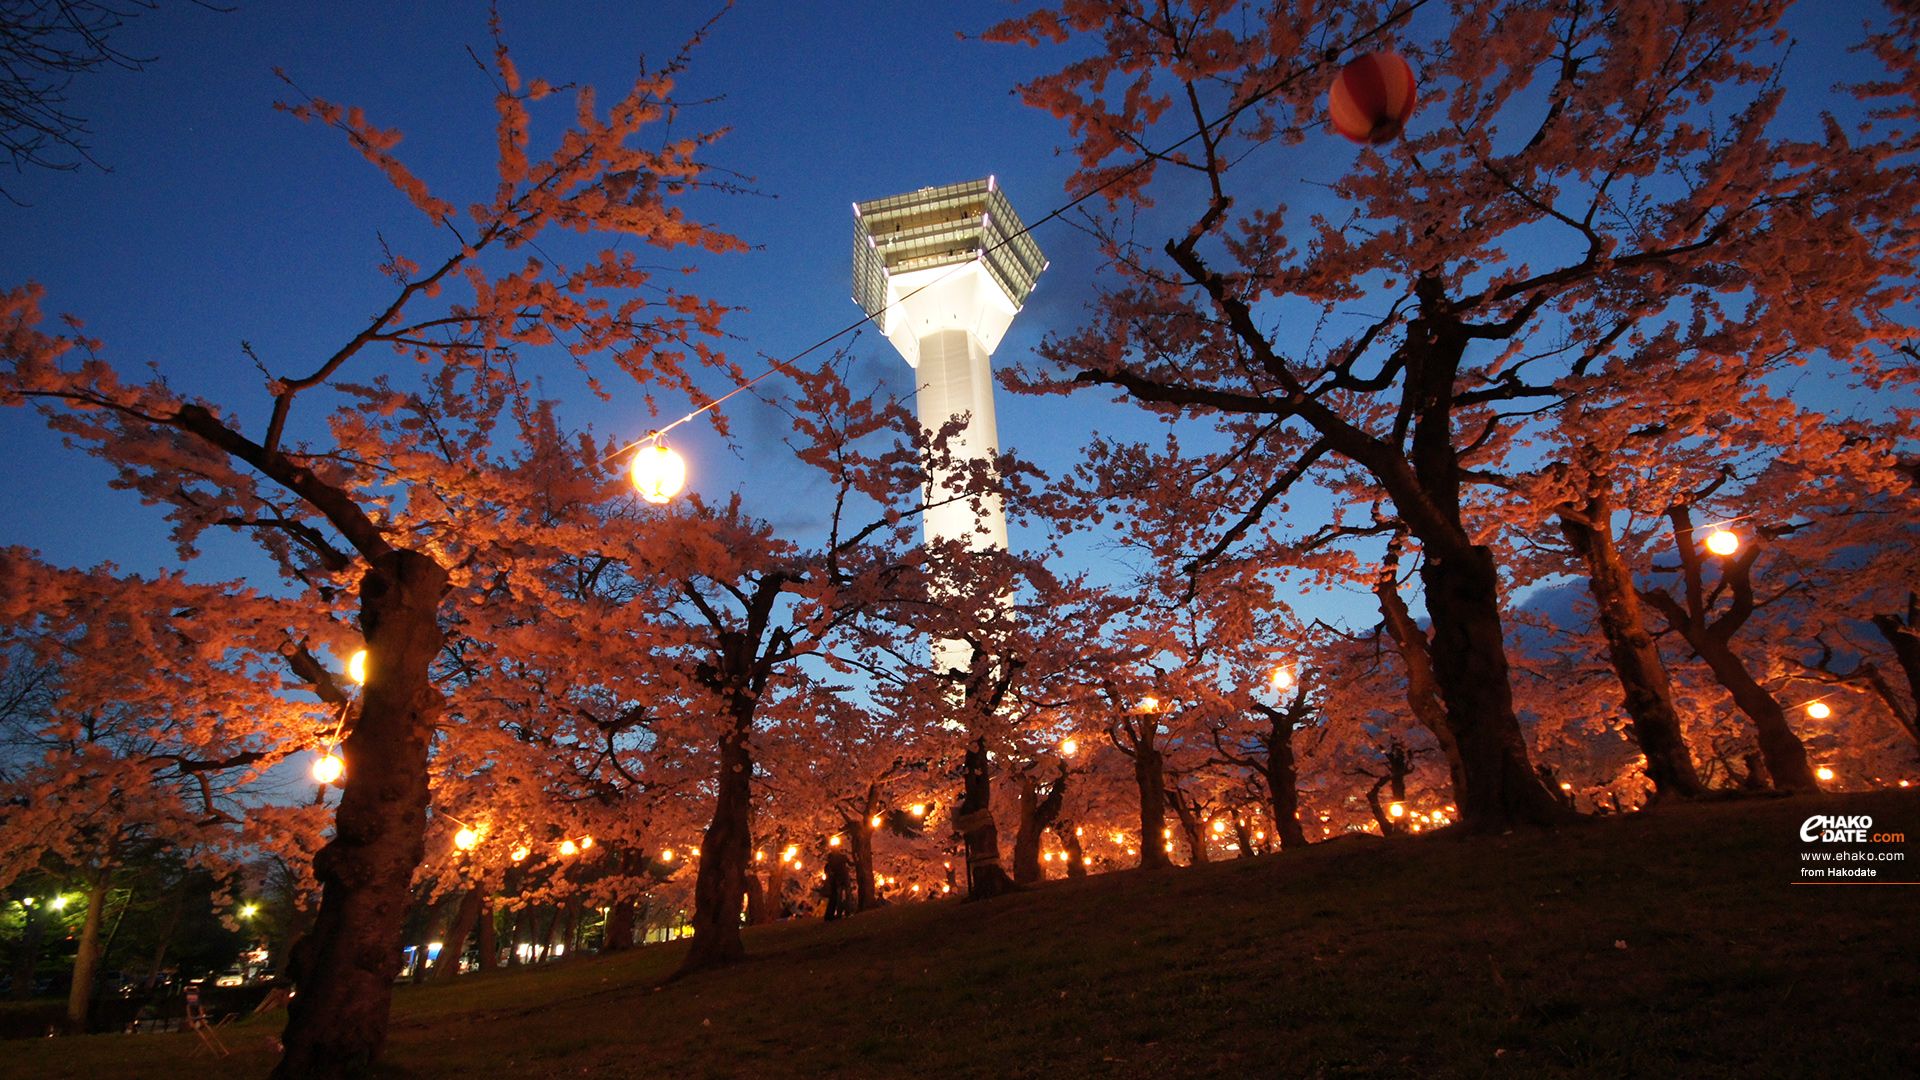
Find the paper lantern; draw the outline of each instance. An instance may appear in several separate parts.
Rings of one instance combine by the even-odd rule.
[[[685,462],[678,454],[666,447],[655,444],[640,448],[636,453],[631,470],[632,481],[640,495],[649,503],[664,504],[683,487],[686,476]]]
[[[1823,702],[1816,701],[1807,706],[1807,715],[1814,719],[1825,719],[1831,715],[1831,708]]]
[[[1707,539],[1705,545],[1711,553],[1721,556],[1730,556],[1738,550],[1739,544],[1739,538],[1732,532],[1723,529],[1714,531]]]
[[[338,755],[327,753],[314,761],[311,772],[315,780],[322,784],[332,784],[344,774],[344,762]]]
[[[1329,108],[1333,125],[1343,136],[1357,143],[1379,145],[1390,141],[1399,135],[1417,103],[1417,88],[1412,71],[1404,59],[1392,52],[1376,52],[1360,56],[1347,64],[1336,78],[1329,95]]]

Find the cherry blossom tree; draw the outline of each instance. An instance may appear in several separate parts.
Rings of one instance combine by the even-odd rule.
[[[284,696],[280,651],[289,630],[308,620],[302,613],[232,585],[196,586],[175,573],[147,579],[119,575],[110,565],[83,572],[50,567],[21,549],[5,549],[0,561],[0,681],[38,692],[11,695],[4,728],[4,770],[0,770],[0,887],[37,867],[59,867],[81,882],[85,901],[67,1016],[70,1029],[84,1032],[98,962],[104,906],[118,870],[138,852],[160,845],[188,855],[190,863],[228,873],[237,865],[247,790],[263,770],[313,741],[330,717]]]
[[[1144,406],[1210,423],[1186,474],[1245,473],[1263,496],[1242,504],[1223,537],[1254,523],[1298,480],[1342,460],[1360,469],[1418,544],[1432,666],[1463,771],[1460,808],[1471,830],[1562,820],[1566,809],[1538,780],[1514,709],[1500,613],[1500,579],[1481,500],[1488,466],[1498,470],[1581,377],[1636,378],[1616,344],[1669,336],[1685,341],[1678,358],[1749,342],[1850,356],[1863,344],[1895,332],[1885,314],[1905,297],[1908,268],[1898,235],[1911,211],[1910,165],[1882,128],[1797,139],[1780,122],[1778,7],[1719,2],[1651,9],[1634,5],[1374,2],[1144,5],[1115,0],[1045,9],[995,28],[992,38],[1032,43],[1088,38],[1090,55],[1023,87],[1027,100],[1070,121],[1081,166],[1073,191],[1129,211],[1096,221],[1114,279],[1095,324],[1046,347],[1050,371],[1014,371],[1014,386],[1051,392],[1110,385]],[[1422,108],[1396,145],[1363,150],[1304,224],[1271,194],[1278,152],[1323,138],[1323,95],[1346,58],[1387,47],[1407,57],[1421,80]],[[1170,238],[1158,248],[1136,238],[1144,228]],[[1739,306],[1712,299],[1738,290]]]
[[[313,930],[292,950],[296,995],[277,1078],[331,1077],[381,1054],[411,875],[423,854],[430,738],[444,706],[431,674],[446,638],[438,619],[448,590],[486,573],[485,554],[518,519],[500,509],[520,502],[495,470],[495,415],[524,388],[513,372],[521,350],[564,349],[580,363],[604,356],[636,379],[692,392],[692,368],[724,361],[700,339],[716,334],[720,307],[660,285],[635,253],[609,250],[572,267],[532,256],[541,237],[554,228],[636,238],[659,248],[739,249],[740,242],[684,217],[671,202],[700,181],[699,137],[677,137],[653,150],[639,145],[645,131],[670,115],[678,64],[644,77],[606,110],[587,89],[545,160],[529,154],[538,103],[553,92],[545,80],[523,81],[503,45],[496,49],[499,183],[462,215],[394,156],[400,132],[378,127],[360,110],[305,96],[288,111],[336,132],[385,175],[434,228],[439,253],[421,262],[390,250],[382,270],[394,281],[391,302],[296,375],[264,374],[259,416],[248,422],[240,400],[223,403],[183,395],[164,380],[128,381],[90,338],[42,332],[39,285],[16,287],[0,298],[0,402],[41,406],[50,424],[119,468],[118,483],[166,507],[184,555],[209,527],[251,532],[318,608],[356,597],[371,670],[344,753],[349,770],[330,843],[314,858],[324,895]],[[405,366],[384,369],[382,354]]]

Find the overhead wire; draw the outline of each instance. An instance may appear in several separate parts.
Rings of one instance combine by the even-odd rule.
[[[1206,123],[1188,135],[1158,151],[1147,151],[1141,159],[989,247],[982,248],[974,260],[950,265],[945,272],[886,304],[881,313],[940,283],[971,264],[1032,233],[1037,228],[1059,218],[1142,169],[1162,159],[1218,127],[1232,122],[1248,109],[1274,96],[1295,80],[1290,76],[1246,99],[1213,122]],[[862,319],[856,320],[791,356],[778,360],[770,360],[768,370],[721,396],[675,420],[609,452],[599,460],[604,463],[645,444],[654,443],[671,430],[693,420],[776,373],[786,369],[799,360],[874,321],[877,316],[863,313]],[[1324,57],[1293,73],[1297,75],[1313,70],[1411,14],[1430,0],[1415,0],[1411,4],[1339,48],[1328,50]]]

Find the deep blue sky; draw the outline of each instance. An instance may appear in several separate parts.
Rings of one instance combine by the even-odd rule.
[[[168,0],[118,33],[115,45],[153,61],[140,71],[109,70],[73,83],[71,110],[92,120],[94,156],[113,171],[32,172],[3,179],[24,208],[0,204],[0,283],[44,282],[49,310],[79,315],[125,372],[152,361],[178,385],[238,407],[257,431],[265,400],[242,340],[279,372],[304,372],[352,333],[385,298],[376,233],[424,264],[444,250],[400,195],[334,133],[272,109],[295,94],[271,72],[279,66],[309,94],[365,107],[373,122],[407,132],[399,155],[456,207],[489,194],[495,182],[492,85],[467,52],[490,53],[484,2],[239,2],[226,13]],[[792,355],[859,317],[849,297],[851,202],[994,173],[1029,222],[1059,205],[1072,160],[1054,152],[1068,138],[1064,124],[1017,101],[1012,87],[1065,61],[1063,52],[962,41],[1025,5],[740,0],[695,53],[678,96],[719,99],[686,111],[686,128],[731,130],[704,158],[749,177],[762,193],[701,200],[697,212],[758,247],[752,254],[702,258],[696,292],[752,310],[729,319],[730,352],[752,371],[764,368],[753,354]],[[0,410],[0,544],[25,544],[66,565],[111,561],[147,573],[174,561],[160,512],[107,488],[108,468],[59,444],[30,410]],[[607,102],[629,85],[644,53],[656,67],[720,8],[718,1],[656,3],[502,0],[503,29],[523,75],[597,86]],[[739,488],[756,513],[798,530],[813,516],[780,438],[784,424],[770,409],[735,410],[737,453],[703,430],[678,436],[698,490],[714,498]],[[999,395],[1002,441],[1054,471],[1067,468],[1093,428],[1142,427],[1138,412],[1104,406],[1100,395],[1037,399]],[[1009,361],[1082,320],[1095,260],[1085,236],[1057,223],[1036,234],[1052,265],[995,359]],[[549,392],[566,398],[572,419],[630,439],[654,427],[636,392],[609,378],[620,398],[607,408],[584,399],[558,368]],[[1356,151],[1330,136],[1302,148],[1275,180],[1298,211],[1313,189],[1300,181],[1343,169]],[[1802,5],[1796,30],[1830,40],[1876,4]],[[876,333],[859,345],[863,374],[908,390],[906,366]],[[200,576],[226,576],[252,563],[245,540],[210,543]],[[1832,40],[1804,45],[1801,71],[1829,85]]]
[[[442,251],[398,193],[335,134],[272,109],[295,94],[271,73],[276,65],[311,95],[365,107],[371,120],[407,133],[398,153],[441,195],[462,207],[495,184],[492,85],[467,52],[490,54],[484,3],[242,3],[228,14],[172,2],[128,25],[113,41],[129,54],[155,58],[140,72],[109,70],[74,82],[71,110],[92,120],[94,156],[113,170],[7,175],[5,187],[28,208],[0,206],[0,280],[44,282],[49,311],[78,314],[124,371],[153,361],[178,385],[257,413],[265,400],[239,344],[247,340],[276,371],[304,372],[354,331],[386,294],[375,233],[424,264]],[[996,4],[782,3],[746,0],[724,16],[694,56],[678,95],[715,101],[686,110],[683,129],[732,129],[704,155],[766,193],[703,199],[697,212],[758,247],[752,254],[702,258],[694,291],[750,310],[728,320],[729,351],[750,370],[765,369],[754,354],[790,355],[860,317],[850,298],[851,202],[994,173],[1029,220],[1057,205],[1070,164],[1052,151],[1063,132],[1049,116],[1021,105],[1009,90],[1053,59],[1026,49],[961,40],[1011,11]],[[110,560],[146,572],[173,560],[158,510],[106,489],[107,468],[59,445],[29,410],[0,411],[0,444],[15,467],[0,474],[0,543],[28,544],[69,565]],[[718,3],[506,3],[500,9],[522,75],[596,86],[604,104],[629,87],[643,53],[656,68],[720,7]],[[806,503],[785,498],[777,418],[752,408],[736,412],[737,454],[702,433],[676,433],[701,491],[715,496],[739,486],[764,517],[806,519]],[[1073,324],[1087,295],[1088,253],[1080,234],[1057,227],[1039,239],[1055,263],[999,355],[1026,353],[1045,331]],[[999,406],[1004,440],[1026,446],[1037,431],[1059,436],[1034,449],[1049,456],[1067,449],[1065,418],[1094,405],[1015,399]],[[606,409],[580,399],[572,415],[629,438],[653,428],[634,392]],[[867,375],[905,377],[907,368],[876,333],[859,346]],[[535,115],[535,145],[571,107],[570,97]]]

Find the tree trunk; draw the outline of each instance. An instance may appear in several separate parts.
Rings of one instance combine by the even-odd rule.
[[[1432,732],[1446,757],[1454,797],[1457,803],[1466,783],[1460,749],[1449,724],[1439,682],[1434,676],[1426,632],[1419,628],[1398,591],[1397,562],[1396,558],[1388,560],[1375,589],[1385,628],[1395,646],[1407,675],[1405,697],[1416,722]],[[1289,840],[1282,831],[1283,850]]]
[[[1452,731],[1460,753],[1464,786],[1455,792],[1464,828],[1473,832],[1496,831],[1516,823],[1550,825],[1571,820],[1567,811],[1544,789],[1532,767],[1525,739],[1514,710],[1500,616],[1497,572],[1491,550],[1483,545],[1463,546],[1458,556],[1443,558],[1429,548],[1421,572],[1433,628],[1431,648],[1432,669],[1446,707],[1445,725]]]
[[[1042,829],[1038,821],[1039,794],[1037,781],[1030,775],[1024,773],[1019,777],[1018,806],[1018,820],[1013,857],[1013,880],[1019,884],[1030,884],[1045,880],[1041,865],[1041,847]]]
[[[565,916],[564,908],[557,904],[553,909],[536,958],[548,963],[555,959],[555,945],[559,942],[562,923]]]
[[[448,980],[459,974],[461,960],[468,940],[480,915],[484,900],[483,887],[475,886],[464,894],[444,940],[441,951],[432,970],[432,978],[436,981]]]
[[[753,764],[748,740],[751,733],[753,701],[738,689],[731,692],[732,724],[719,743],[719,763],[714,816],[703,837],[695,888],[695,908],[691,922],[693,938],[687,955],[674,979],[702,969],[733,963],[746,955],[740,932],[746,873],[751,863],[751,783]]]
[[[1693,628],[1682,624],[1682,633],[1733,699],[1736,705],[1754,724],[1757,743],[1767,771],[1777,789],[1795,791],[1818,791],[1818,783],[1802,742],[1792,730],[1778,701],[1749,674],[1744,663],[1723,640],[1711,633],[1697,634],[1688,632]]]
[[[377,1060],[384,1048],[413,872],[424,855],[430,738],[445,701],[432,684],[429,669],[444,641],[436,616],[449,579],[445,570],[424,554],[402,550],[374,558],[361,583],[361,623],[370,659],[361,712],[342,748],[347,770],[333,838],[315,855],[314,872],[324,889],[313,929],[293,948],[290,963],[297,989],[283,1035],[284,1055],[272,1074],[273,1080],[334,1080]]]
[[[495,905],[490,894],[483,905],[479,920],[479,970],[483,972],[495,971],[500,967]]]
[[[1254,843],[1253,833],[1249,829],[1242,815],[1235,813],[1233,820],[1238,848],[1237,858],[1253,858],[1257,853]],[[1296,819],[1296,828],[1298,823]]]
[[[1896,615],[1875,614],[1870,621],[1891,647],[1906,678],[1913,710],[1909,712],[1901,709],[1891,693],[1887,692],[1884,679],[1877,679],[1880,685],[1876,687],[1897,718],[1916,741],[1920,741],[1920,593],[1910,592],[1905,620]]]
[[[622,899],[614,901],[608,918],[605,938],[601,951],[605,953],[631,949],[633,944],[636,904],[634,900]]]
[[[96,869],[88,885],[87,904],[74,963],[66,1015],[66,1029],[73,1034],[85,1034],[100,955],[100,931],[105,902],[112,873],[111,867],[104,865]]]
[[[863,811],[858,821],[851,824],[850,832],[856,889],[856,911],[867,911],[877,906],[877,895],[874,878],[873,851],[874,828],[871,821],[879,812],[881,791],[879,783],[871,783],[867,791]]]
[[[1615,544],[1610,522],[1612,513],[1609,482],[1596,476],[1594,490],[1578,516],[1562,512],[1559,518],[1563,534],[1586,563],[1589,588],[1597,605],[1597,621],[1607,643],[1612,666],[1622,686],[1624,703],[1634,737],[1646,758],[1646,773],[1655,785],[1655,796],[1698,796],[1706,791],[1689,753],[1678,712],[1674,706],[1670,679],[1653,636],[1648,631],[1630,570]]]
[[[1079,829],[1069,822],[1058,822],[1054,830],[1068,856],[1067,875],[1070,879],[1083,878],[1087,876],[1085,857],[1079,837]]]
[[[997,826],[991,808],[991,774],[984,737],[979,737],[969,744],[963,766],[963,794],[954,823],[962,835],[966,851],[968,900],[982,900],[1011,891],[1015,884],[1001,865]]]
[[[1190,865],[1204,865],[1210,863],[1210,855],[1208,849],[1209,839],[1206,834],[1206,824],[1199,820],[1194,806],[1190,804],[1180,789],[1176,786],[1164,789],[1164,796],[1168,804],[1174,808],[1184,833],[1189,840],[1190,854]]]
[[[1145,869],[1162,869],[1171,867],[1172,863],[1166,850],[1165,796],[1163,755],[1153,742],[1158,724],[1149,716],[1146,738],[1134,747],[1132,757],[1140,808],[1140,868]]]
[[[1063,802],[1067,775],[1064,765],[1044,796],[1040,794],[1037,781],[1030,775],[1023,774],[1020,781],[1020,818],[1014,854],[1014,881],[1023,884],[1044,880],[1041,858],[1042,838],[1046,829],[1057,819]]]
[[[776,841],[776,847],[771,851],[773,866],[768,870],[767,883],[767,898],[764,908],[764,921],[774,921],[784,917],[786,913],[784,896],[786,883],[786,835],[783,830]]]
[[[1299,815],[1298,779],[1297,764],[1290,742],[1296,725],[1290,713],[1270,717],[1264,777],[1267,783],[1270,807],[1274,822],[1274,829],[1282,850],[1302,850],[1308,844]],[[1243,852],[1247,848],[1243,830]]]
[[[1380,790],[1391,782],[1389,777],[1380,777],[1370,786],[1365,797],[1375,821],[1384,837],[1396,836],[1399,831],[1397,824],[1393,822],[1382,806],[1379,797]]]

